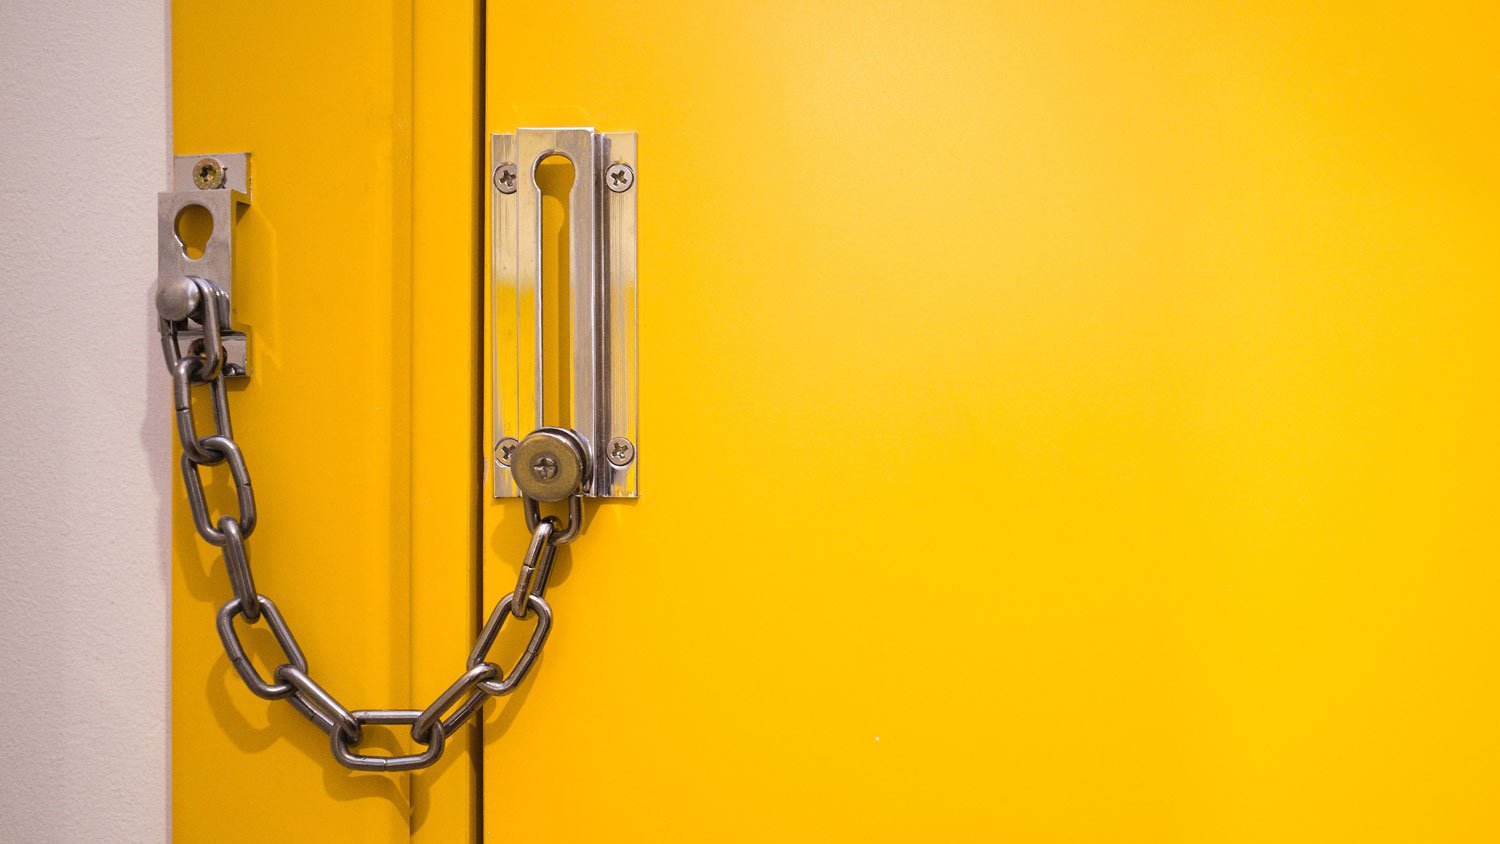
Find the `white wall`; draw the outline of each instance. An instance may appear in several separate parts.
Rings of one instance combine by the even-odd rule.
[[[154,224],[156,192],[165,188],[168,169],[167,30],[165,0],[112,0],[106,3],[0,0],[0,714],[0,840],[7,842],[157,842],[168,838],[168,486],[171,469],[168,387],[154,334],[150,302],[155,270]]]

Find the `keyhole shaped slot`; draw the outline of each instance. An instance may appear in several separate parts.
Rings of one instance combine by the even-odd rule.
[[[187,259],[195,261],[202,259],[208,242],[212,235],[214,227],[213,217],[208,208],[197,204],[189,204],[182,208],[177,215],[174,222],[174,230],[184,255]]]
[[[543,363],[543,419],[547,425],[570,427],[573,409],[573,375],[571,293],[571,239],[570,234],[571,190],[577,174],[573,162],[564,156],[555,154],[540,160],[535,169],[535,180],[541,195],[541,255],[542,277],[540,294],[542,311],[540,343]]]

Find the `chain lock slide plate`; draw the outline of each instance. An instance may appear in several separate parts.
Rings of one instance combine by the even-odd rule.
[[[233,237],[235,217],[239,206],[251,202],[249,153],[220,154],[179,155],[173,158],[172,191],[158,193],[158,280],[194,276],[210,280],[228,295],[228,301],[233,302]],[[177,230],[178,216],[194,205],[208,211],[212,227],[199,258],[190,258]],[[223,314],[225,329],[221,337],[224,350],[224,374],[230,378],[249,377],[247,335],[230,329],[232,314]],[[178,331],[184,348],[203,335],[200,327],[190,325]]]
[[[637,497],[639,460],[637,382],[637,133],[600,133],[588,128],[522,128],[513,133],[493,135],[489,187],[492,203],[492,267],[493,441],[489,457],[496,498],[521,496],[511,472],[511,458],[517,443],[534,430],[553,425],[569,428],[581,437],[588,450],[588,472],[581,485],[586,498]],[[542,160],[555,155],[566,157],[575,167],[568,214],[569,310],[573,395],[561,403],[569,419],[544,420],[542,206],[535,170]]]

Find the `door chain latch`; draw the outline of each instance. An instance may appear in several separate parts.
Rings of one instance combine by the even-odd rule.
[[[522,496],[524,518],[531,535],[515,588],[495,604],[457,679],[423,709],[349,710],[313,678],[306,658],[277,606],[255,588],[247,543],[259,522],[246,460],[232,433],[225,378],[249,376],[244,334],[232,330],[233,226],[236,211],[249,200],[248,154],[178,157],[173,192],[160,194],[157,305],[164,352],[172,378],[183,478],[194,525],[202,540],[221,548],[234,596],[218,612],[216,629],[231,663],[253,695],[283,700],[329,736],[333,758],[351,770],[402,771],[428,767],[442,756],[446,740],[475,716],[487,699],[514,691],[536,662],[551,629],[553,613],[543,596],[557,548],[574,540],[583,528],[583,498],[636,496],[635,136],[580,129],[525,130],[494,138],[495,167],[495,496]],[[569,157],[579,174],[571,188],[569,325],[573,368],[564,427],[543,424],[541,236],[541,197],[535,181],[535,166],[552,154]],[[234,619],[253,625],[263,618],[284,658],[266,677],[249,660]],[[373,755],[356,751],[367,725],[405,725],[421,751],[402,755]],[[536,617],[528,643],[508,670],[489,656],[507,620]],[[228,469],[239,512],[211,515],[201,471],[218,465]],[[209,386],[213,432],[200,437],[191,392]],[[205,238],[191,238],[183,219],[193,208],[205,209],[212,228]],[[540,513],[541,503],[567,501],[567,521]]]

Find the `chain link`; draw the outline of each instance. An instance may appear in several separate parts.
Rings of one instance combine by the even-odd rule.
[[[583,522],[581,496],[573,495],[568,500],[569,519],[566,527],[558,529],[554,519],[555,532],[550,541],[551,545],[558,546],[568,544],[580,533]],[[535,532],[544,520],[540,512],[540,502],[531,498],[523,498],[523,512],[528,530]]]
[[[512,598],[511,609],[516,618],[526,618],[528,603],[526,596],[531,595],[540,598],[548,580],[557,548],[554,539],[555,518],[547,517],[534,528],[533,536],[526,553]]]
[[[200,443],[191,402],[191,388],[197,374],[203,366],[202,360],[196,357],[183,357],[171,366],[176,420],[179,438],[184,453],[199,465],[215,465],[223,460],[217,453],[206,450]],[[209,381],[216,427],[214,435],[232,438],[232,432],[226,394],[222,378],[216,378]]]
[[[247,468],[238,445],[228,438],[216,435],[198,440],[200,448],[218,454],[216,462],[228,461],[241,515],[236,519],[245,539],[251,535],[256,525],[256,513],[254,497]],[[206,496],[199,471],[199,465],[185,450],[181,458],[181,469],[192,514],[197,531],[210,545],[223,546],[230,540],[222,531],[214,527],[209,517]]]
[[[575,539],[583,524],[581,495],[568,499],[568,523],[562,527],[554,516],[542,517],[538,501],[524,499],[524,514],[531,536],[514,591],[505,594],[493,608],[466,662],[466,671],[422,710],[349,710],[312,678],[306,658],[276,604],[256,590],[246,543],[256,526],[257,512],[246,461],[233,437],[224,381],[221,335],[229,312],[229,298],[215,283],[193,277],[206,337],[182,353],[177,333],[186,323],[160,319],[164,356],[172,378],[176,425],[182,449],[181,468],[195,528],[204,541],[224,549],[225,566],[235,596],[217,611],[217,629],[226,654],[249,690],[260,698],[284,700],[330,737],[332,755],[341,765],[356,770],[397,772],[425,768],[440,759],[447,739],[468,722],[490,697],[510,694],[526,676],[540,654],[551,627],[552,611],[543,596],[558,547]],[[420,753],[385,757],[356,753],[365,724],[408,726],[414,742],[426,748]],[[253,625],[263,619],[285,658],[265,680],[249,659],[234,623],[236,616]],[[508,618],[525,619],[534,613],[537,618],[528,645],[508,673],[487,657]],[[227,464],[240,512],[211,518],[199,467]],[[192,387],[207,385],[211,394],[215,431],[200,437],[192,407]]]
[[[228,575],[237,597],[240,601],[246,621],[253,624],[260,618],[260,611],[258,598],[248,557],[248,553],[244,545],[244,535],[238,521],[227,515],[219,519],[219,530],[226,538],[224,553]]]

